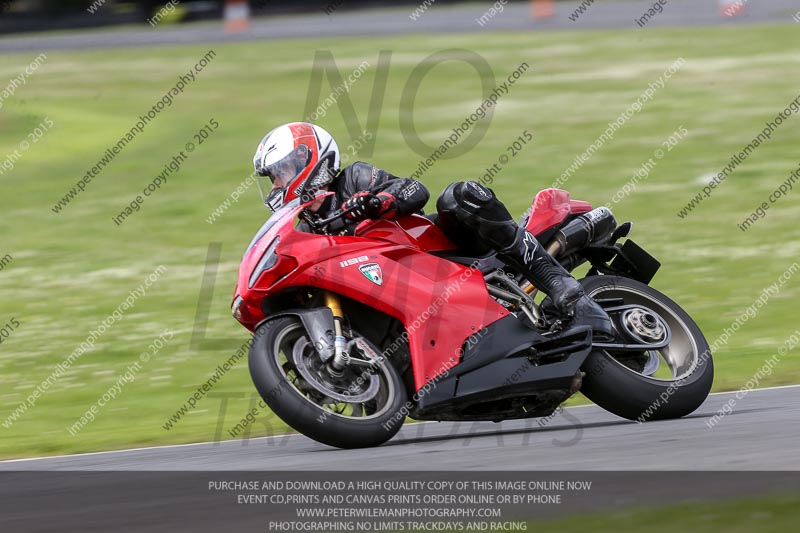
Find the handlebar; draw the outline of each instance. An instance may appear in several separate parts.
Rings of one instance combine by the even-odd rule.
[[[327,231],[337,232],[341,231],[347,227],[348,223],[356,223],[360,221],[348,220],[342,220],[349,214],[357,210],[359,206],[354,206],[348,209],[341,209],[335,212],[330,217],[319,219],[321,218],[314,219],[311,217],[307,217],[307,221],[314,231]],[[370,206],[376,209],[380,207],[380,200],[373,197],[370,202]],[[340,224],[335,223],[340,222]]]
[[[319,231],[327,229],[333,231],[340,231],[346,227],[346,222],[335,227],[333,225],[334,222],[340,221],[356,209],[356,207],[345,210],[339,210],[335,212],[330,216],[326,218],[318,219],[307,218],[307,221],[314,231]]]

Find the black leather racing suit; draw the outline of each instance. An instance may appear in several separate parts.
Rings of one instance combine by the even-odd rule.
[[[530,232],[516,224],[507,210],[491,190],[474,181],[452,183],[437,200],[438,225],[457,245],[477,251],[473,243],[480,242],[483,249],[495,249],[500,257],[526,275],[531,282],[549,295],[557,310],[568,317],[578,311],[597,331],[613,336],[613,327],[608,316],[599,305],[585,295],[580,285],[542,246]],[[320,211],[326,213],[337,209],[350,198],[359,194],[372,193],[382,200],[380,218],[419,212],[429,199],[429,193],[423,184],[411,178],[399,178],[364,162],[358,162],[343,169],[331,186],[334,195],[328,198]]]
[[[429,191],[422,183],[412,178],[400,178],[364,162],[357,162],[343,169],[334,181],[330,190],[336,194],[328,198],[319,212],[328,213],[340,208],[342,204],[356,194],[367,192],[377,195],[382,200],[381,217],[388,218],[398,215],[410,214],[421,211],[429,198]]]
[[[448,186],[437,199],[438,225],[453,242],[477,254],[482,254],[494,249],[501,259],[515,268],[550,297],[555,308],[563,315],[568,317],[577,314],[596,331],[610,336],[614,335],[613,325],[605,311],[595,302],[585,294],[580,284],[546,251],[533,234],[516,224],[507,209],[491,190],[474,181],[452,183]]]

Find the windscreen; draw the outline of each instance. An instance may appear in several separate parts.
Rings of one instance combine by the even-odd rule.
[[[248,246],[244,255],[272,228],[276,224],[292,213],[300,204],[300,198],[296,198],[276,211],[269,217],[258,231]]]

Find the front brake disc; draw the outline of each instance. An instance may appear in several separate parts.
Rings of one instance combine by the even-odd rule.
[[[306,337],[302,337],[295,343],[292,354],[295,365],[300,374],[309,385],[326,396],[341,403],[363,403],[372,400],[376,396],[379,391],[380,385],[379,379],[372,373],[361,373],[356,380],[359,386],[354,387],[352,383],[348,390],[355,392],[362,390],[362,385],[369,383],[364,391],[359,394],[343,394],[324,384],[315,371],[308,367],[305,355],[306,349],[310,344]]]

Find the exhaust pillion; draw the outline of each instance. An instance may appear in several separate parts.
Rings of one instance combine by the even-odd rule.
[[[547,188],[538,193],[521,223],[568,272],[584,265],[589,269],[580,282],[584,293],[611,318],[609,329],[600,336],[579,307],[569,319],[558,313],[549,297],[537,303],[538,291],[518,269],[494,252],[478,257],[464,255],[430,219],[417,214],[346,225],[347,209],[338,211],[323,219],[306,209],[315,201],[292,200],[270,216],[244,252],[232,305],[233,316],[255,335],[249,354],[250,374],[261,397],[282,420],[308,437],[334,447],[355,448],[380,445],[396,435],[405,420],[494,421],[549,416],[578,390],[608,411],[634,421],[675,418],[691,413],[706,399],[713,381],[713,365],[707,342],[692,318],[668,297],[648,285],[662,265],[628,237],[633,224],[617,222],[609,209],[570,199],[568,191]]]

